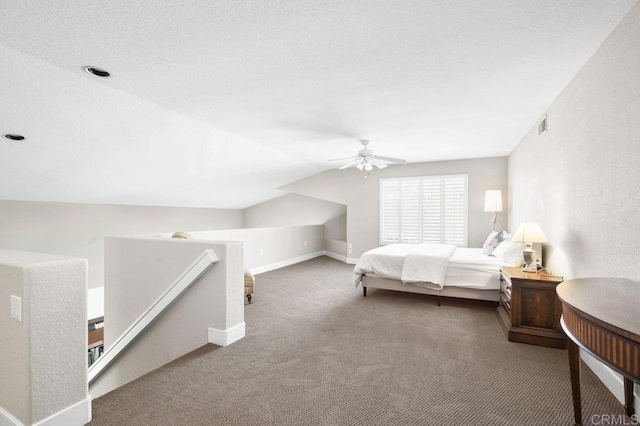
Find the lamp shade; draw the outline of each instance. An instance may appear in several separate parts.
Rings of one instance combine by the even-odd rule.
[[[484,212],[503,212],[502,205],[502,201],[501,190],[487,190],[485,193],[485,199]]]
[[[512,238],[512,241],[518,242],[531,243],[544,243],[549,241],[541,228],[537,223],[533,222],[525,222],[521,223]]]

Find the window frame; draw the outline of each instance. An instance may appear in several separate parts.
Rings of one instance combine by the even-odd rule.
[[[440,219],[441,223],[441,239],[440,244],[453,244],[445,240],[445,218],[444,214],[445,208],[445,193],[444,184],[446,178],[464,178],[464,183],[463,206],[462,210],[464,215],[463,228],[463,243],[454,245],[461,247],[468,247],[469,223],[469,176],[465,173],[458,173],[456,174],[430,175],[382,178],[379,179],[378,203],[379,213],[378,218],[379,222],[378,227],[378,241],[380,246],[397,243],[412,244],[407,242],[402,242],[402,198],[400,198],[398,209],[398,241],[389,241],[383,240],[383,216],[384,212],[383,205],[384,200],[383,195],[383,182],[388,181],[395,181],[399,183],[399,196],[402,197],[401,189],[402,187],[402,181],[415,180],[419,182],[418,206],[419,212],[419,223],[423,223],[423,180],[439,181],[441,186],[440,198],[442,203]],[[423,226],[419,226],[419,243],[423,243]]]

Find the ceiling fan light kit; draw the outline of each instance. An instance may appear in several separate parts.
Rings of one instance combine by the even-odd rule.
[[[340,167],[340,170],[354,167],[362,171],[366,171],[365,178],[371,170],[373,170],[374,166],[379,169],[383,169],[387,167],[387,163],[402,164],[406,164],[406,160],[395,158],[375,155],[371,149],[368,149],[369,140],[359,140],[363,147],[354,157],[350,157],[331,160],[332,161],[350,160],[350,162]]]

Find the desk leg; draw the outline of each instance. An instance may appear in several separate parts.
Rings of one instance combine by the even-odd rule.
[[[627,416],[631,417],[635,414],[634,405],[634,382],[627,377],[623,377],[624,385],[625,409]]]
[[[576,343],[569,338],[567,338],[567,346],[569,358],[569,363],[573,400],[575,425],[582,425],[581,401],[580,382],[580,357],[579,348]]]

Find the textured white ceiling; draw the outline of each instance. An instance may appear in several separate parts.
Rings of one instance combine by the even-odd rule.
[[[17,132],[29,137],[24,143],[0,141],[0,199],[11,199],[215,207],[244,207],[278,195],[277,187],[336,165],[325,160],[351,155],[361,147],[354,139],[367,137],[376,153],[413,162],[507,155],[636,1],[632,0],[592,1],[433,0],[343,1],[227,1],[183,0],[94,2],[69,0],[2,3],[0,13],[0,91],[0,133]],[[111,79],[98,79],[81,71],[83,65],[100,66],[112,72]]]

